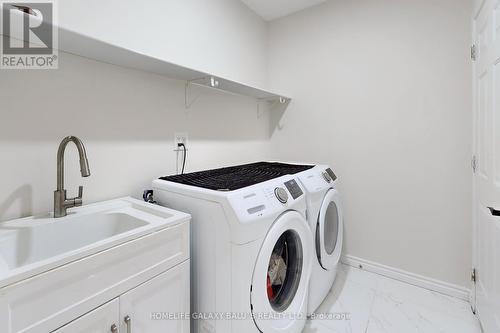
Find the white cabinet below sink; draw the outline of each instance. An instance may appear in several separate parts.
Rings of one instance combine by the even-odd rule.
[[[119,300],[116,299],[104,305],[77,319],[55,331],[52,333],[110,333],[114,324],[117,330],[117,321],[119,317]]]
[[[13,269],[11,274],[0,280],[0,333],[84,333],[112,332],[111,327],[114,323],[120,333],[161,333],[166,332],[189,333],[189,320],[183,320],[189,311],[189,264],[190,260],[189,243],[189,215],[162,207],[127,198],[88,206],[75,211],[74,216],[56,221],[44,220],[40,227],[40,221],[33,219],[14,221],[7,228],[42,228],[47,224],[54,223],[53,227],[61,231],[57,224],[82,224],[81,230],[85,231],[85,226],[91,226],[94,217],[101,222],[97,213],[107,212],[111,214],[122,212],[147,223],[117,238],[105,239],[62,254],[49,257],[25,266]],[[55,232],[53,237],[60,242],[70,243],[75,236],[66,237]],[[124,321],[126,316],[130,317],[130,331]],[[116,225],[128,222],[119,216]],[[18,248],[7,247],[10,252],[18,253]],[[10,229],[3,232],[10,236]],[[80,222],[79,216],[87,216]],[[36,253],[35,249],[25,248]]]
[[[189,333],[190,328],[189,317],[189,260],[127,292],[116,299],[103,305],[80,318],[75,320],[52,333],[97,333],[122,332],[133,333],[137,332],[160,333],[168,332]]]
[[[190,309],[189,296],[189,262],[185,262],[180,265],[154,278],[138,287],[131,290],[120,297],[121,323],[121,332],[128,332],[137,333],[141,332],[158,333],[170,332],[183,333],[189,333],[189,313]],[[130,317],[130,330],[125,322],[126,317]]]

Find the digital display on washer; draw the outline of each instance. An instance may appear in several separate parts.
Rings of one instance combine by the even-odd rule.
[[[284,183],[284,184],[290,193],[293,199],[296,199],[302,195],[303,193],[302,189],[300,187],[295,180],[291,180],[289,181]]]
[[[332,181],[334,181],[338,178],[337,177],[334,173],[331,168],[327,168],[329,169],[326,169],[326,171],[328,174],[332,179]]]

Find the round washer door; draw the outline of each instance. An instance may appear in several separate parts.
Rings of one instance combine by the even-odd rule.
[[[342,249],[343,237],[343,216],[339,191],[332,189],[326,193],[319,213],[316,234],[316,247],[318,259],[322,267],[326,270],[333,269],[338,263],[340,259]]]
[[[290,211],[281,215],[274,223],[266,236],[258,256],[253,275],[251,294],[252,313],[255,323],[261,332],[272,333],[277,332],[298,333],[302,331],[305,324],[307,312],[307,293],[312,264],[312,255],[313,241],[311,233],[306,221],[298,212]]]

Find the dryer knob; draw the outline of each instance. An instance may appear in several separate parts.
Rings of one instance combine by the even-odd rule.
[[[274,192],[275,192],[275,195],[278,200],[279,201],[284,204],[288,201],[288,195],[287,191],[283,188],[279,187],[277,187]]]
[[[327,172],[323,172],[322,174],[324,179],[325,179],[326,182],[330,183],[332,179],[328,173]]]

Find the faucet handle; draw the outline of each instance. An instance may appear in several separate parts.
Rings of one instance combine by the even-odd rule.
[[[70,206],[68,208],[74,207],[78,207],[82,206],[83,202],[82,200],[83,196],[83,186],[79,186],[78,195],[78,196],[72,199],[70,199],[72,202]]]

